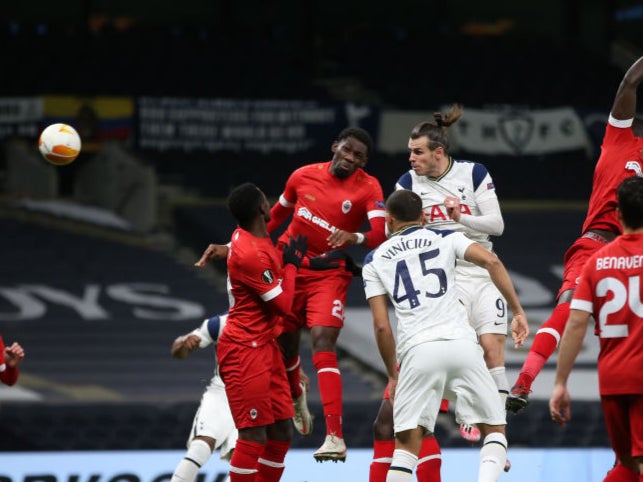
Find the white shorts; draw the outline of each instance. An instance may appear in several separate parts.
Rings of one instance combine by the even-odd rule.
[[[458,266],[456,270],[456,286],[459,298],[466,308],[470,324],[475,330],[478,336],[485,334],[496,334],[507,335],[508,323],[507,302],[489,277],[486,270],[480,272],[481,268],[462,267]]]
[[[222,380],[217,375],[213,378],[203,394],[200,405],[195,415],[189,438],[187,442],[188,447],[195,437],[200,436],[210,437],[216,440],[215,449],[219,449],[221,459],[228,460],[231,456],[231,450],[234,449],[238,436],[238,432],[235,426],[230,409]]]
[[[497,388],[484,362],[482,349],[479,344],[469,340],[441,340],[426,342],[413,346],[404,356],[401,366],[394,401],[394,427],[396,433],[422,426],[433,433],[442,398],[455,402],[455,417],[457,422],[469,424],[483,423],[491,425],[505,425],[504,405]]]

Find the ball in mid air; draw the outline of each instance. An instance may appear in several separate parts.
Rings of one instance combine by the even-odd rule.
[[[49,162],[55,165],[65,165],[74,161],[78,156],[81,150],[81,140],[79,135],[75,129],[67,124],[58,123],[47,126],[42,132],[39,139],[38,144],[39,149],[44,158]]]

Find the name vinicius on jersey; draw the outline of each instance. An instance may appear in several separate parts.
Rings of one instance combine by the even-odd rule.
[[[392,259],[398,255],[398,254],[406,252],[410,250],[415,250],[422,249],[428,247],[432,245],[431,241],[427,239],[407,239],[401,238],[399,242],[393,245],[384,252],[381,256],[386,259]]]

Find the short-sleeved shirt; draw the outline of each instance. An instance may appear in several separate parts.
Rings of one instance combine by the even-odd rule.
[[[463,234],[450,231],[440,231],[419,227],[412,227],[395,234],[366,256],[362,272],[366,298],[387,294],[394,307],[397,319],[397,362],[402,363],[404,354],[413,346],[427,341],[457,339],[477,340],[475,332],[469,323],[465,307],[459,302],[455,282],[455,260],[463,257],[467,249],[473,242]]]
[[[591,196],[589,202],[588,212],[582,228],[583,233],[592,229],[600,229],[617,233],[621,233],[621,227],[616,218],[615,210],[617,205],[616,189],[623,180],[634,175],[643,176],[643,160],[640,152],[643,147],[643,138],[635,137],[631,128],[632,120],[618,121],[610,117],[606,129],[601,148],[601,154],[595,167]]]
[[[601,395],[643,394],[643,234],[628,234],[619,237],[598,251],[586,262],[571,304],[571,309],[581,310],[592,314],[597,324],[597,334],[600,340],[600,353],[598,361],[599,387]]]
[[[338,228],[350,232],[357,232],[368,219],[385,216],[383,192],[379,181],[360,168],[346,179],[340,179],[329,172],[331,161],[322,163],[309,164],[294,171],[289,178],[280,200],[282,204],[294,207],[293,218],[284,234],[279,239],[279,243],[287,243],[289,237],[294,237],[299,234],[307,236],[308,255],[312,257],[328,251],[327,237]]]
[[[232,303],[228,315],[226,327],[220,338],[250,346],[263,345],[278,336],[280,319],[267,308],[266,303],[278,296],[282,293],[281,281],[283,277],[282,259],[269,237],[259,238],[238,227],[233,233],[227,261],[229,292]]]

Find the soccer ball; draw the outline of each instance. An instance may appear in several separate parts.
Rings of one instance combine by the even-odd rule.
[[[55,165],[65,165],[74,161],[79,155],[81,148],[81,140],[79,135],[75,129],[69,125],[61,123],[57,123],[48,126],[42,132],[39,139],[38,144],[39,149],[44,158],[49,162]]]

